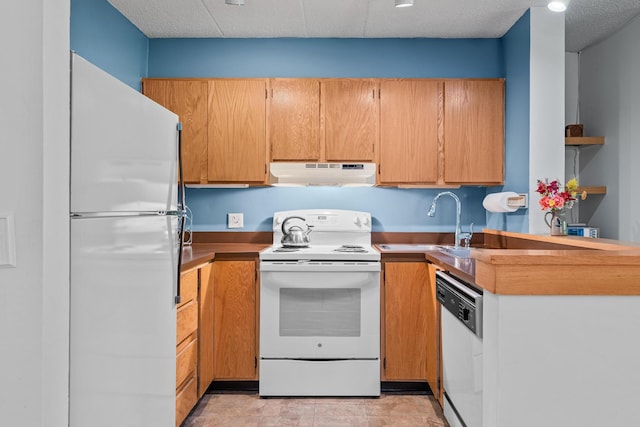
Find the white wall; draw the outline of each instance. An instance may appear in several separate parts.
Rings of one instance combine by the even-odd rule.
[[[38,1],[4,0],[0,5],[0,50],[3,55],[0,84],[0,127],[2,131],[0,144],[0,211],[14,212],[17,267],[0,269],[0,407],[0,426],[66,426],[67,365],[68,295],[68,245],[65,238],[68,219],[68,165],[68,98],[69,0],[42,0]]]
[[[579,54],[574,52],[565,52],[565,125],[572,124],[579,124],[580,122],[578,103],[579,92],[578,88],[579,64]],[[565,168],[564,183],[575,177],[581,184],[579,173],[580,147],[569,146],[565,148]],[[578,201],[569,212],[567,216],[568,223],[580,223],[579,215],[580,201]]]
[[[590,203],[582,203],[580,213],[582,218],[586,218],[591,225],[600,227],[601,237],[640,242],[640,200],[637,196],[640,183],[640,168],[637,163],[640,158],[640,45],[640,17],[636,17],[619,31],[605,40],[584,50],[580,56],[580,115],[587,135],[605,135],[605,145],[597,149],[582,150],[580,157],[580,172],[583,185],[607,185],[606,196],[591,196]]]
[[[564,95],[565,58],[564,45],[564,13],[551,12],[545,7],[535,7],[530,9],[531,17],[530,84],[530,140],[529,157],[530,183],[529,232],[535,234],[549,234],[549,229],[544,222],[544,212],[538,206],[539,196],[535,191],[537,179],[564,179],[564,116],[565,112]]]

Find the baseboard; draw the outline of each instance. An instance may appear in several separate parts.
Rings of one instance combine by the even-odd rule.
[[[433,393],[426,381],[382,381],[381,384],[381,389],[382,393],[389,394],[414,394],[433,395]]]
[[[434,395],[427,382],[419,381],[381,381],[381,392],[387,394],[411,394]],[[222,394],[227,393],[231,394],[235,393],[240,394],[257,394],[259,387],[258,381],[222,381],[216,380],[211,383],[206,392],[216,394],[214,393]]]
[[[218,394],[227,393],[231,394],[234,393],[243,393],[258,394],[258,381],[220,381],[216,380],[211,383],[207,390],[207,393],[220,393]]]

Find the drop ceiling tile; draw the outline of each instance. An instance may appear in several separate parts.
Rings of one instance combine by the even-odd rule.
[[[152,38],[219,37],[247,38],[262,37],[369,37],[384,38],[409,37],[450,38],[501,37],[530,7],[545,7],[549,0],[414,0],[414,7],[394,8],[394,0],[246,0],[243,6],[225,5],[224,0],[107,0],[147,36]],[[578,51],[614,33],[640,13],[640,0],[572,0],[565,14],[566,28],[566,51]]]
[[[353,0],[303,0],[304,14],[307,29],[309,37],[340,38],[359,38],[364,37],[364,31],[369,5],[375,1]]]
[[[223,0],[201,0],[220,29],[223,37],[230,38],[275,37],[307,37],[301,0],[279,0],[275,1],[255,0],[245,0],[245,4],[238,6],[225,4]]]
[[[520,4],[516,4],[511,0],[477,0],[464,3],[464,8],[459,1],[433,1],[415,0],[413,7],[395,8],[393,0],[372,2],[365,32],[365,37],[430,37],[439,38],[480,37],[501,37],[528,8],[524,1]]]
[[[195,37],[222,37],[220,30],[200,0],[107,0],[149,38]]]

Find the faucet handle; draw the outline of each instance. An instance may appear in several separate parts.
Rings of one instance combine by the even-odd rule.
[[[473,235],[473,223],[471,223],[470,226],[470,231],[461,233],[462,240],[464,241],[464,247],[468,248],[469,246],[470,248],[470,242]]]

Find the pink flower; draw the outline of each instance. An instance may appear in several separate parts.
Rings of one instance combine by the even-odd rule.
[[[542,210],[557,210],[565,208],[572,208],[572,203],[575,199],[570,191],[566,190],[560,190],[560,185],[557,179],[550,182],[546,178],[544,181],[540,180],[537,180],[537,187],[536,191],[542,196],[539,202]],[[574,178],[570,183],[574,183],[577,189],[577,183]]]

